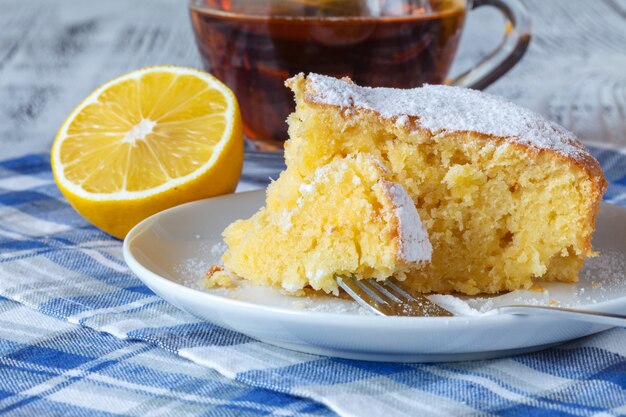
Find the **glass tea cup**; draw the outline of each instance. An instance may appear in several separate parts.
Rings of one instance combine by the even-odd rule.
[[[425,83],[434,84],[447,83],[479,89],[485,88],[513,67],[523,55],[530,40],[530,20],[519,0],[354,0],[190,0],[190,10],[196,41],[205,69],[227,84],[236,93],[242,113],[245,135],[263,148],[280,148],[287,137],[286,117],[294,110],[293,94],[283,85],[286,79],[300,72],[312,72],[338,77],[349,76],[356,84],[375,87],[413,88]],[[468,10],[487,5],[495,7],[508,19],[503,41],[498,48],[477,65],[454,80],[448,81],[446,77],[453,61]]]

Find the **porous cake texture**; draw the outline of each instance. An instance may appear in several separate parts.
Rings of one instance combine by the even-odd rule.
[[[386,279],[392,275],[404,280],[406,272],[420,267],[431,259],[432,248],[413,202],[402,186],[387,179],[391,174],[383,164],[368,154],[350,154],[329,159],[304,175],[284,175],[269,187],[267,206],[248,219],[235,222],[224,231],[224,238],[228,248],[222,259],[227,270],[258,284],[279,287],[290,293],[298,293],[306,287],[338,294],[336,275],[353,276],[359,279],[366,278]],[[282,200],[283,192],[289,200]]]
[[[592,255],[591,241],[596,215],[606,182],[598,163],[570,132],[532,112],[490,95],[473,90],[444,86],[429,86],[408,90],[358,87],[349,81],[311,74],[306,77],[301,74],[286,82],[295,94],[297,109],[288,119],[290,139],[286,144],[287,169],[271,187],[267,197],[268,211],[278,212],[296,205],[301,193],[297,185],[321,167],[352,153],[370,154],[390,170],[389,180],[401,184],[413,200],[433,247],[431,263],[407,273],[407,283],[421,292],[493,293],[532,287],[535,282],[545,280],[575,282],[585,257]],[[343,252],[327,253],[339,263]],[[269,253],[280,253],[279,247],[267,247]],[[234,226],[227,234],[232,235],[242,227]],[[340,202],[334,208],[345,215]]]

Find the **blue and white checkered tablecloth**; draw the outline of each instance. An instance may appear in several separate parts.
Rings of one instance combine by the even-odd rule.
[[[63,200],[52,179],[47,155],[32,155],[0,162],[0,296],[0,362],[0,413],[9,411],[15,415],[246,415],[437,416],[586,416],[604,417],[626,415],[626,329],[616,329],[537,353],[496,360],[440,364],[390,364],[335,359],[282,350],[194,318],[162,301],[129,272],[121,256],[121,242],[90,226]],[[603,166],[610,185],[605,199],[626,206],[626,152],[607,149],[591,149]]]
[[[195,416],[256,416],[261,415],[322,417],[334,415],[330,410],[309,400],[246,385],[227,378],[215,371],[186,360],[148,343],[122,340],[110,335],[48,316],[8,299],[0,298],[0,414],[20,414],[25,416],[78,415],[97,417],[114,415],[135,416],[158,415]]]

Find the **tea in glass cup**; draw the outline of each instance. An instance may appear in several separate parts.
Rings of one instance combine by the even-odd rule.
[[[231,88],[238,98],[243,118],[246,138],[278,147],[287,137],[286,117],[295,109],[292,94],[284,85],[286,79],[300,72],[312,72],[338,77],[349,77],[357,84],[366,86],[408,88],[420,86],[425,83],[436,84],[444,82],[458,46],[468,7],[465,0],[195,0],[191,0],[190,6],[192,23],[204,67]]]

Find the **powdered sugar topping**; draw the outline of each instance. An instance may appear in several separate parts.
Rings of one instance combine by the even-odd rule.
[[[321,103],[339,106],[345,109],[360,108],[375,111],[383,118],[390,119],[398,126],[408,125],[408,118],[414,118],[415,128],[429,129],[432,133],[459,131],[471,131],[501,137],[509,141],[520,143],[539,149],[550,149],[575,159],[589,158],[588,152],[571,132],[533,112],[493,95],[465,88],[436,85],[426,85],[420,88],[410,89],[377,88],[361,87],[348,81],[310,73],[307,77],[309,84],[306,95],[307,99]]]
[[[422,224],[416,208],[411,198],[401,185],[393,182],[383,181],[382,184],[391,199],[393,204],[396,208],[396,212],[399,222],[399,238],[400,242],[399,253],[399,257],[408,263],[415,263],[419,262],[430,261],[432,254],[432,246],[428,238],[427,232]]]

